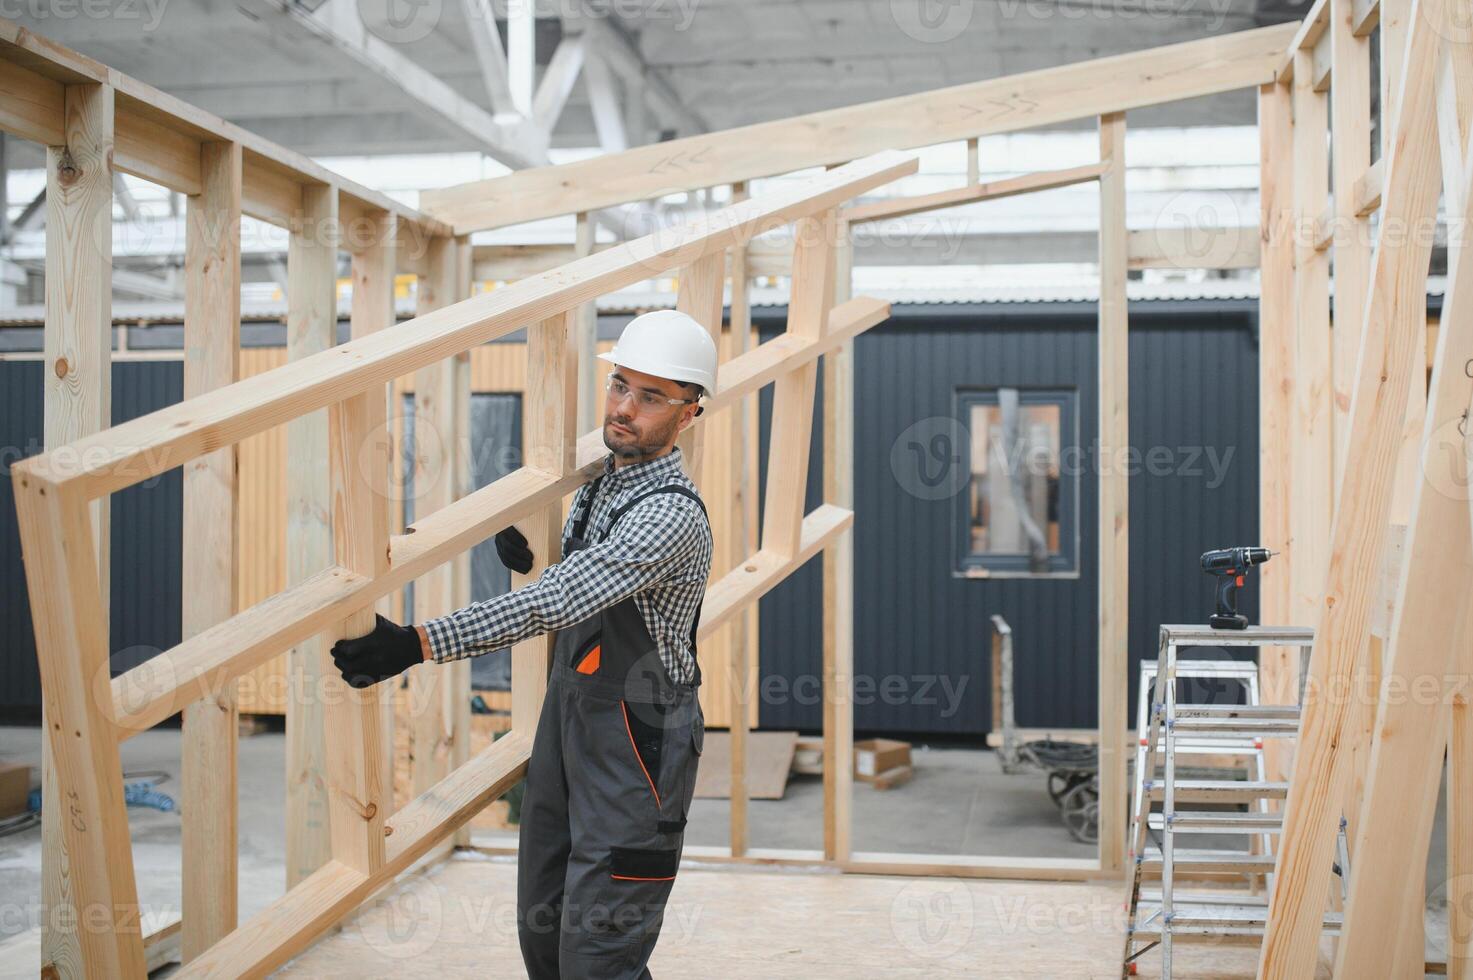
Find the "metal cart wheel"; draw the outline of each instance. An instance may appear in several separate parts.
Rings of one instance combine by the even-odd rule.
[[[1060,805],[1061,820],[1072,837],[1082,843],[1093,844],[1098,842],[1099,803],[1098,776],[1094,775],[1082,780],[1065,794]]]

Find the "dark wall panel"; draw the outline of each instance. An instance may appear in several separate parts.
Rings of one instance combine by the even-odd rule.
[[[1096,533],[1098,456],[1095,316],[1088,308],[1076,314],[980,315],[966,311],[900,315],[856,341],[855,726],[862,731],[979,734],[991,729],[990,616],[1000,612],[1016,631],[1016,720],[1024,727],[1093,727],[1097,716]],[[1153,314],[1131,311],[1131,444],[1136,453],[1114,463],[1131,471],[1130,636],[1133,702],[1135,663],[1155,656],[1156,632],[1161,622],[1202,621],[1210,610],[1212,581],[1200,572],[1196,557],[1206,548],[1257,542],[1257,361],[1251,314]],[[1077,392],[1079,573],[1066,578],[965,578],[956,573],[956,496],[965,484],[965,432],[957,427],[956,393],[959,388],[999,386],[1062,388]],[[816,560],[761,601],[761,725],[816,730],[821,724],[821,562]],[[821,448],[816,442],[810,469],[809,508],[819,503]],[[764,479],[770,405],[764,397],[761,430]],[[780,319],[762,323],[764,338],[780,327]],[[1252,617],[1257,607],[1251,588],[1243,606]]]
[[[112,669],[117,673],[180,641],[182,479],[177,468],[112,496],[110,547]],[[5,453],[3,478],[0,482],[0,636],[0,707],[34,709],[40,705],[39,676],[9,476],[10,463],[40,451],[44,428],[41,362],[0,362],[0,448]],[[120,423],[173,403],[182,398],[182,365],[177,362],[114,362],[112,373],[112,418]]]

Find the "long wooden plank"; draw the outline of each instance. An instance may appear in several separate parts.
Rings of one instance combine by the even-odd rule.
[[[1101,733],[1099,768],[1100,795],[1099,852],[1101,870],[1111,873],[1124,867],[1126,792],[1125,755],[1119,734],[1128,727],[1129,476],[1126,468],[1111,462],[1099,475],[1098,532],[1098,716]],[[1129,387],[1127,273],[1125,118],[1124,113],[1099,117],[1100,158],[1108,167],[1100,179],[1098,358],[1099,437],[1103,460],[1120,460],[1129,445]]]
[[[841,162],[895,147],[910,148],[1032,128],[1171,101],[1253,87],[1273,80],[1297,25],[1285,24],[977,82],[650,145],[581,162],[525,170],[509,176],[423,193],[420,206],[455,227],[459,234],[653,198],[675,191],[725,184]]]
[[[746,852],[748,845],[748,789],[746,780],[748,735],[751,724],[752,691],[754,686],[752,648],[756,605],[750,605],[733,617],[727,632],[727,669],[730,753],[729,851],[736,856]],[[731,482],[728,491],[729,522],[726,561],[719,570],[722,575],[736,567],[736,562],[758,549],[756,497],[752,490],[755,465],[749,465],[757,447],[750,436],[755,428],[751,419],[754,399],[740,397],[726,415],[728,422]],[[729,362],[722,370],[722,384],[728,383],[733,360],[741,360],[751,345],[751,279],[749,271],[749,245],[731,249],[728,265],[730,279]],[[745,182],[732,185],[732,201],[746,200],[749,195]]]
[[[181,977],[264,977],[305,948],[311,941],[374,894],[523,777],[531,749],[531,738],[519,732],[508,732],[441,782],[397,812],[387,826],[389,845],[385,864],[368,876],[334,860],[246,922],[240,928],[177,973]]]
[[[313,630],[284,641],[283,645],[296,644],[287,651],[286,760],[286,886],[297,885],[330,859],[325,735],[322,690],[326,660],[320,631],[328,622],[324,620]],[[288,242],[287,357],[298,362],[332,348],[336,342],[337,314],[335,231],[337,198],[329,187],[305,190]],[[325,411],[317,411],[286,423],[287,461],[286,596],[310,593],[309,583],[332,563],[331,494],[325,461],[328,453],[328,421]],[[161,719],[125,724],[123,737]],[[291,607],[278,599],[268,600],[285,619]],[[280,646],[241,660],[256,665]],[[220,635],[220,628],[206,630],[206,635]],[[186,655],[175,666],[190,663]],[[119,717],[132,717],[120,707]],[[143,692],[134,692],[139,704]]]
[[[181,744],[184,806],[182,816],[182,905],[189,913],[183,917],[180,953],[186,962],[230,932],[237,925],[237,761],[238,715],[234,685],[224,685],[214,696],[185,708]],[[199,154],[203,193],[186,204],[184,393],[186,398],[232,383],[239,378],[240,296],[241,154],[238,144],[205,143]],[[190,637],[236,612],[239,539],[237,449],[233,444],[197,459],[184,469],[182,571],[188,598],[182,603],[182,637]]]
[[[1383,236],[1373,256],[1371,284],[1351,411],[1350,460],[1334,519],[1330,568],[1317,621],[1309,690],[1289,793],[1259,970],[1261,978],[1300,978],[1313,970],[1345,781],[1345,758],[1340,749],[1351,706],[1347,698],[1325,696],[1344,687],[1353,675],[1364,645],[1389,515],[1396,452],[1410,383],[1411,351],[1425,336],[1425,282],[1432,236],[1414,235],[1393,239]],[[1417,228],[1433,221],[1438,197],[1434,81],[1443,4],[1440,0],[1416,0],[1383,202],[1383,228]]]
[[[871,221],[897,218],[943,208],[1051,190],[1096,180],[1105,169],[1097,162],[1078,167],[1026,174],[923,195],[885,199],[844,208],[842,218],[851,225]]]
[[[114,140],[113,91],[99,86],[59,87],[55,94],[63,108],[63,122],[47,150],[46,311],[44,338],[44,444],[51,448],[107,427],[111,416],[111,242],[112,177],[108,163]],[[73,863],[63,818],[65,810],[52,741],[47,738],[42,748],[42,904],[46,909],[81,908],[75,884],[82,867]],[[64,975],[82,975],[94,961],[84,958],[77,928],[67,928],[65,919],[48,915],[42,923],[42,965]],[[98,501],[91,509],[99,579],[96,588],[102,610],[107,608],[110,502]],[[43,703],[43,725],[50,734],[49,706]],[[105,618],[102,627],[105,670],[107,628]]]
[[[151,727],[230,680],[256,667],[283,648],[320,633],[332,623],[401,587],[452,555],[464,551],[503,528],[557,502],[594,475],[606,453],[599,428],[580,438],[574,469],[556,478],[533,466],[523,467],[415,523],[412,532],[392,539],[389,571],[376,580],[333,566],[158,655],[147,670],[136,668],[111,681],[119,736],[124,739]],[[837,328],[796,355],[785,350],[780,358],[770,358],[766,349],[779,341],[771,340],[730,363],[739,368],[749,359],[767,359],[762,372],[745,371],[733,388],[721,387],[705,417],[823,353],[829,343],[882,319],[888,305],[862,296],[834,310],[830,318]]]
[[[1292,450],[1295,397],[1294,262],[1292,191],[1293,165],[1291,153],[1293,129],[1289,90],[1276,84],[1261,87],[1258,102],[1260,141],[1260,223],[1261,279],[1259,320],[1260,464],[1259,538],[1263,545],[1281,554],[1260,569],[1260,617],[1265,624],[1290,623],[1293,554],[1288,548],[1291,532],[1293,454]],[[1297,701],[1298,650],[1279,647],[1260,652],[1260,679],[1265,703],[1288,704]],[[1269,780],[1285,780],[1291,754],[1283,739],[1267,739],[1263,748]]]
[[[400,329],[355,339],[339,347],[236,383],[228,388],[159,411],[17,464],[35,479],[53,483],[79,482],[90,497],[116,491],[224,444],[233,443],[289,419],[342,400],[421,367],[627,285],[692,262],[703,255],[749,241],[758,234],[835,206],[849,198],[916,170],[916,158],[897,152],[885,152],[657,233],[589,256],[563,267],[415,319]]]
[[[1350,894],[1337,959],[1337,977],[1380,978],[1399,975],[1398,943],[1386,941],[1378,925],[1399,920],[1408,908],[1416,909],[1420,926],[1427,848],[1436,809],[1442,765],[1441,743],[1449,722],[1452,691],[1442,692],[1473,640],[1467,586],[1473,579],[1473,524],[1464,494],[1450,492],[1446,460],[1466,460],[1464,438],[1456,431],[1469,403],[1467,378],[1462,369],[1473,357],[1473,266],[1464,252],[1452,272],[1437,343],[1426,430],[1427,448],[1412,512],[1384,672],[1390,689],[1411,693],[1379,700],[1364,801],[1356,823]],[[1460,222],[1473,221],[1473,210],[1465,199]],[[1420,963],[1420,945],[1409,951]],[[1464,198],[1473,188],[1463,184]]]

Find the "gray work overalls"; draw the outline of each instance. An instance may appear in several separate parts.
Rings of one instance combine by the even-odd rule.
[[[651,977],[646,965],[655,945],[683,847],[683,837],[704,736],[704,718],[695,692],[701,682],[699,666],[690,685],[673,682],[632,596],[557,633],[549,681],[529,763],[520,821],[517,906],[520,948],[531,980],[634,980]],[[587,522],[602,477],[590,487],[577,514],[563,556],[586,546]],[[704,504],[686,486],[669,484],[645,492],[614,511],[600,540],[605,539],[628,510],[653,493],[679,493]],[[689,637],[693,658],[699,607]]]

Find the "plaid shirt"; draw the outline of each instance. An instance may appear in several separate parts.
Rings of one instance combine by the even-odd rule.
[[[675,482],[696,490],[682,469],[682,451],[677,447],[664,456],[615,469],[611,453],[605,460],[597,497],[593,502],[586,531],[588,546],[549,566],[528,586],[424,622],[435,662],[446,662],[497,650],[529,637],[568,627],[632,595],[650,635],[656,642],[664,665],[677,684],[694,681],[694,656],[690,646],[691,626],[704,593],[712,559],[711,529],[696,502],[679,493],[662,493],[647,498],[629,510],[606,540],[601,540],[613,511],[640,493]],[[565,547],[571,534],[573,521],[593,484],[588,482],[577,491],[561,536]]]

